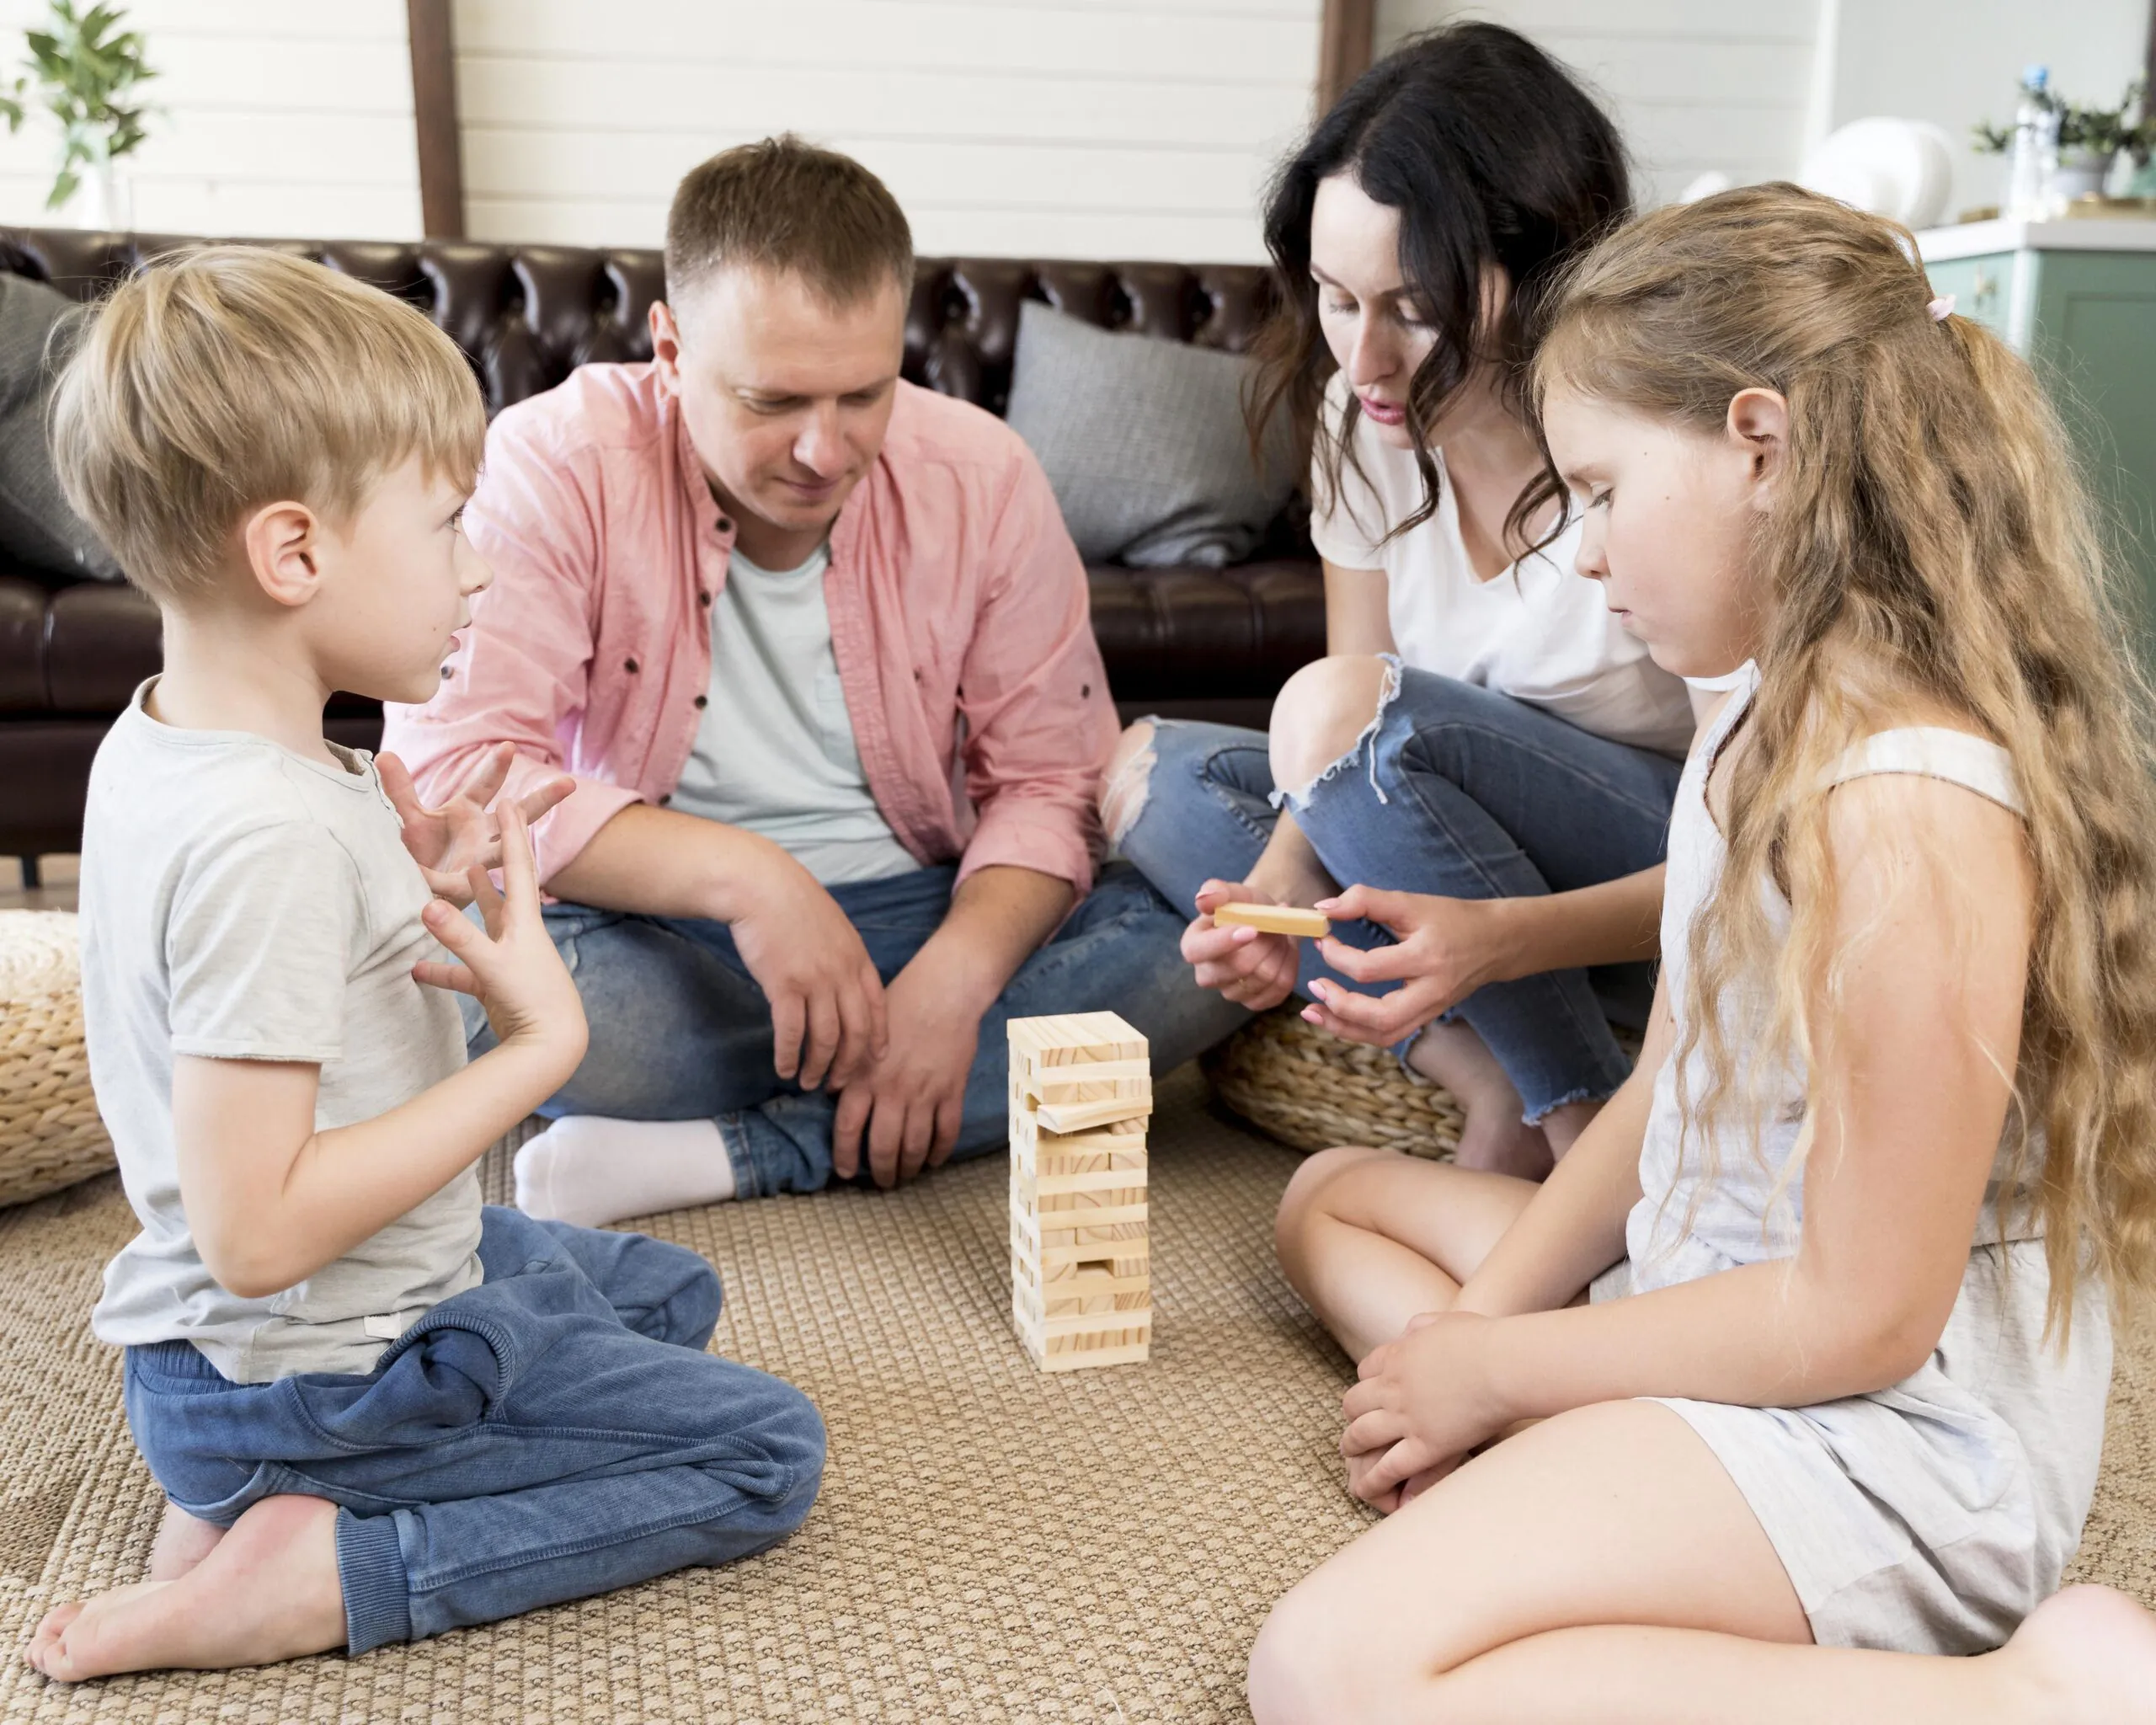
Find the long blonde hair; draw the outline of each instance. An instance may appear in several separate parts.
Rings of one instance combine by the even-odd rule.
[[[2010,1178],[2046,1231],[2052,1325],[2063,1333],[2080,1278],[2094,1271],[2120,1300],[2156,1289],[2156,812],[2144,686],[2124,652],[2124,626],[2105,592],[2103,538],[2055,414],[2027,366],[1977,322],[1930,312],[1931,291],[1905,230],[1787,185],[1748,188],[1653,214],[1611,238],[1572,275],[1537,366],[1537,399],[1552,386],[1717,435],[1734,394],[1753,387],[1780,392],[1790,416],[1786,464],[1753,544],[1765,634],[1748,744],[1730,759],[1726,868],[1692,929],[1678,1071],[1703,1050],[1708,1087],[1685,1108],[1688,1138],[1729,1111],[1766,1107],[1758,1077],[1804,1065],[1807,1126],[1834,1103],[1820,1088],[1845,954],[1833,950],[1834,884],[1826,830],[1828,768],[1895,706],[1914,701],[1943,708],[2009,750],[2024,800],[2033,919],[2019,1061],[2006,1137]],[[1769,883],[1791,906],[1785,936],[1774,927]]]

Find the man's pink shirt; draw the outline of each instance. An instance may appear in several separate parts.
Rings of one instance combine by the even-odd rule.
[[[1085,572],[1040,467],[1017,435],[985,410],[900,382],[883,450],[836,519],[825,585],[834,652],[869,791],[900,844],[922,863],[1014,864],[1090,888],[1098,832],[1093,793],[1118,725],[1090,622]],[[399,754],[430,802],[447,796],[491,748],[507,740],[518,750],[509,790],[566,769],[578,790],[540,823],[535,836],[542,882],[561,869],[627,804],[666,804],[694,744],[711,672],[710,606],[726,579],[734,526],[719,512],[675,402],[648,365],[586,364],[558,387],[504,410],[489,430],[483,479],[465,514],[466,532],[494,572],[437,696],[424,707],[390,706],[383,746]]]

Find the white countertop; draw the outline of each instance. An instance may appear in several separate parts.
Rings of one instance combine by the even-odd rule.
[[[2156,252],[2156,218],[2127,218],[2080,219],[2041,222],[1999,219],[1925,230],[1915,235],[1922,259],[1930,263],[2031,249],[2124,252]]]

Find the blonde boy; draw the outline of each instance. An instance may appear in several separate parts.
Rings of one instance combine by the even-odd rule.
[[[94,314],[57,393],[52,430],[62,484],[163,616],[165,663],[107,736],[92,775],[83,867],[84,1007],[94,1086],[142,1231],[110,1264],[92,1327],[125,1351],[125,1405],[137,1444],[170,1502],[146,1581],[51,1611],[27,1649],[31,1664],[61,1680],[159,1666],[222,1667],[418,1637],[760,1549],[803,1519],[821,1478],[821,1422],[798,1391],[703,1351],[720,1305],[718,1278],[695,1254],[636,1235],[599,1234],[482,1205],[472,1165],[486,1146],[563,1083],[586,1046],[581,1004],[541,924],[526,825],[568,792],[557,782],[486,814],[508,763],[497,756],[442,808],[422,809],[400,766],[327,742],[321,713],[332,692],[424,700],[488,572],[458,531],[484,435],[482,402],[458,350],[416,310],[318,266],[265,250],[228,247],[174,255],[122,285]],[[500,1045],[467,1065],[452,989],[483,1002]],[[477,900],[484,930],[456,911]]]

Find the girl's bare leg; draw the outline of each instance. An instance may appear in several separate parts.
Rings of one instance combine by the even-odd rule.
[[[1436,1685],[1430,1717],[1452,1721],[1609,1721],[1611,1725],[1705,1725],[1738,1718],[1763,1724],[1828,1720],[1892,1720],[1901,1725],[2116,1725],[2156,1712],[2156,1619],[2126,1596],[2100,1587],[2073,1588],[2040,1605],[2002,1650],[1974,1659],[1782,1645],[1700,1631],[1613,1627],[1565,1629],[1529,1637],[1473,1660]]]
[[[1344,1146],[1313,1155],[1296,1171],[1283,1197],[1276,1220],[1276,1249],[1287,1279],[1329,1331],[1358,1362],[1374,1348],[1394,1339],[1418,1313],[1449,1309],[1458,1291],[1539,1188],[1531,1182],[1358,1146]]]
[[[2000,1653],[1965,1661],[1815,1648],[1796,1591],[1742,1496],[1703,1441],[1673,1411],[1652,1402],[1627,1402],[1580,1409],[1532,1427],[1446,1477],[1289,1592],[1267,1623],[1251,1656],[1250,1697],[1258,1725],[1365,1718],[1402,1722],[1609,1722],[1609,1725],[1876,1719],[1951,1722],[2129,1720],[2156,1690],[2156,1621],[2115,1594],[2079,1589],[2045,1606]]]
[[[335,1505],[318,1498],[283,1495],[265,1498],[248,1509],[209,1553],[177,1580],[143,1582],[56,1608],[40,1622],[25,1653],[28,1663],[50,1678],[73,1681],[119,1672],[159,1669],[220,1669],[265,1664],[344,1646],[345,1620],[334,1544]]]

